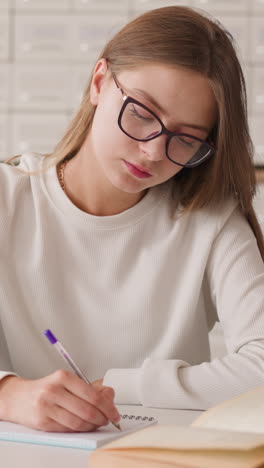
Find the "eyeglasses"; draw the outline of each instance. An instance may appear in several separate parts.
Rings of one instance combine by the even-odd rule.
[[[165,153],[168,159],[177,165],[188,168],[196,167],[205,161],[214,154],[214,147],[206,141],[191,135],[183,133],[172,132],[168,130],[158,116],[146,106],[135,99],[126,95],[124,91],[120,86],[114,73],[111,72],[115,83],[118,89],[120,89],[124,102],[119,113],[118,122],[119,128],[129,137],[138,141],[149,141],[154,139],[163,134],[167,135],[165,147]]]

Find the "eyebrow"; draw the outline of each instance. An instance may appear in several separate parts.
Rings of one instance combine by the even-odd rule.
[[[145,91],[141,89],[135,88],[131,88],[139,94],[148,99],[161,113],[166,114],[168,113],[157,103],[157,102],[150,94]],[[186,127],[203,131],[207,133],[211,132],[209,131],[211,130],[207,127],[195,124],[188,124],[183,122],[178,125]]]

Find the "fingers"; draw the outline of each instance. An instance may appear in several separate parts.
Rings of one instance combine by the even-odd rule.
[[[66,389],[60,391],[55,393],[54,398],[54,402],[57,406],[61,406],[65,409],[71,414],[78,418],[80,422],[80,424],[85,423],[87,426],[87,422],[91,422],[93,426],[98,427],[106,425],[109,422],[106,416],[99,410],[95,407],[84,400],[76,396],[71,393]],[[66,424],[67,427],[72,428],[71,425]],[[85,429],[77,429],[80,430],[88,430],[85,425]],[[59,421],[62,422],[62,420]]]
[[[34,423],[28,424],[28,426],[41,431],[52,432],[72,432],[70,433],[79,432],[88,432],[97,429],[97,426],[94,425],[82,420],[74,415],[69,413],[68,411],[55,405],[50,408],[50,417],[47,416],[47,414],[41,418],[37,422],[35,419]]]
[[[57,405],[52,406],[52,413],[50,416],[49,420],[47,420],[47,424],[52,427],[52,431],[67,432],[87,432],[95,430],[98,426],[83,419],[70,412],[64,408]]]
[[[90,385],[83,381],[78,377],[68,371],[60,370],[55,373],[57,378],[62,379],[64,386],[69,392],[83,400],[93,407],[94,411],[93,416],[98,421],[99,416],[96,412],[101,412],[107,419],[113,422],[116,422],[120,420],[120,416],[113,402],[114,396],[114,391],[109,387],[99,390],[92,385]]]
[[[97,379],[97,380],[92,382],[92,385],[100,390],[101,389],[104,387],[103,384],[103,379]]]

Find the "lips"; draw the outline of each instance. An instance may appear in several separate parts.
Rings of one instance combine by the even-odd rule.
[[[133,164],[134,167],[138,170],[150,176],[152,175],[148,170],[138,165]]]
[[[139,164],[132,164],[125,160],[124,161],[124,162],[129,170],[129,171],[135,175],[140,178],[143,178],[152,177],[152,175],[148,170],[143,167],[138,165]]]

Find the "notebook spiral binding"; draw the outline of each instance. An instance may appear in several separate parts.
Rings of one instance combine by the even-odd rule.
[[[138,421],[138,420],[143,421],[154,421],[155,419],[154,417],[140,416],[130,415],[126,414],[122,414],[120,415],[122,419],[126,419],[133,420],[131,419]]]

